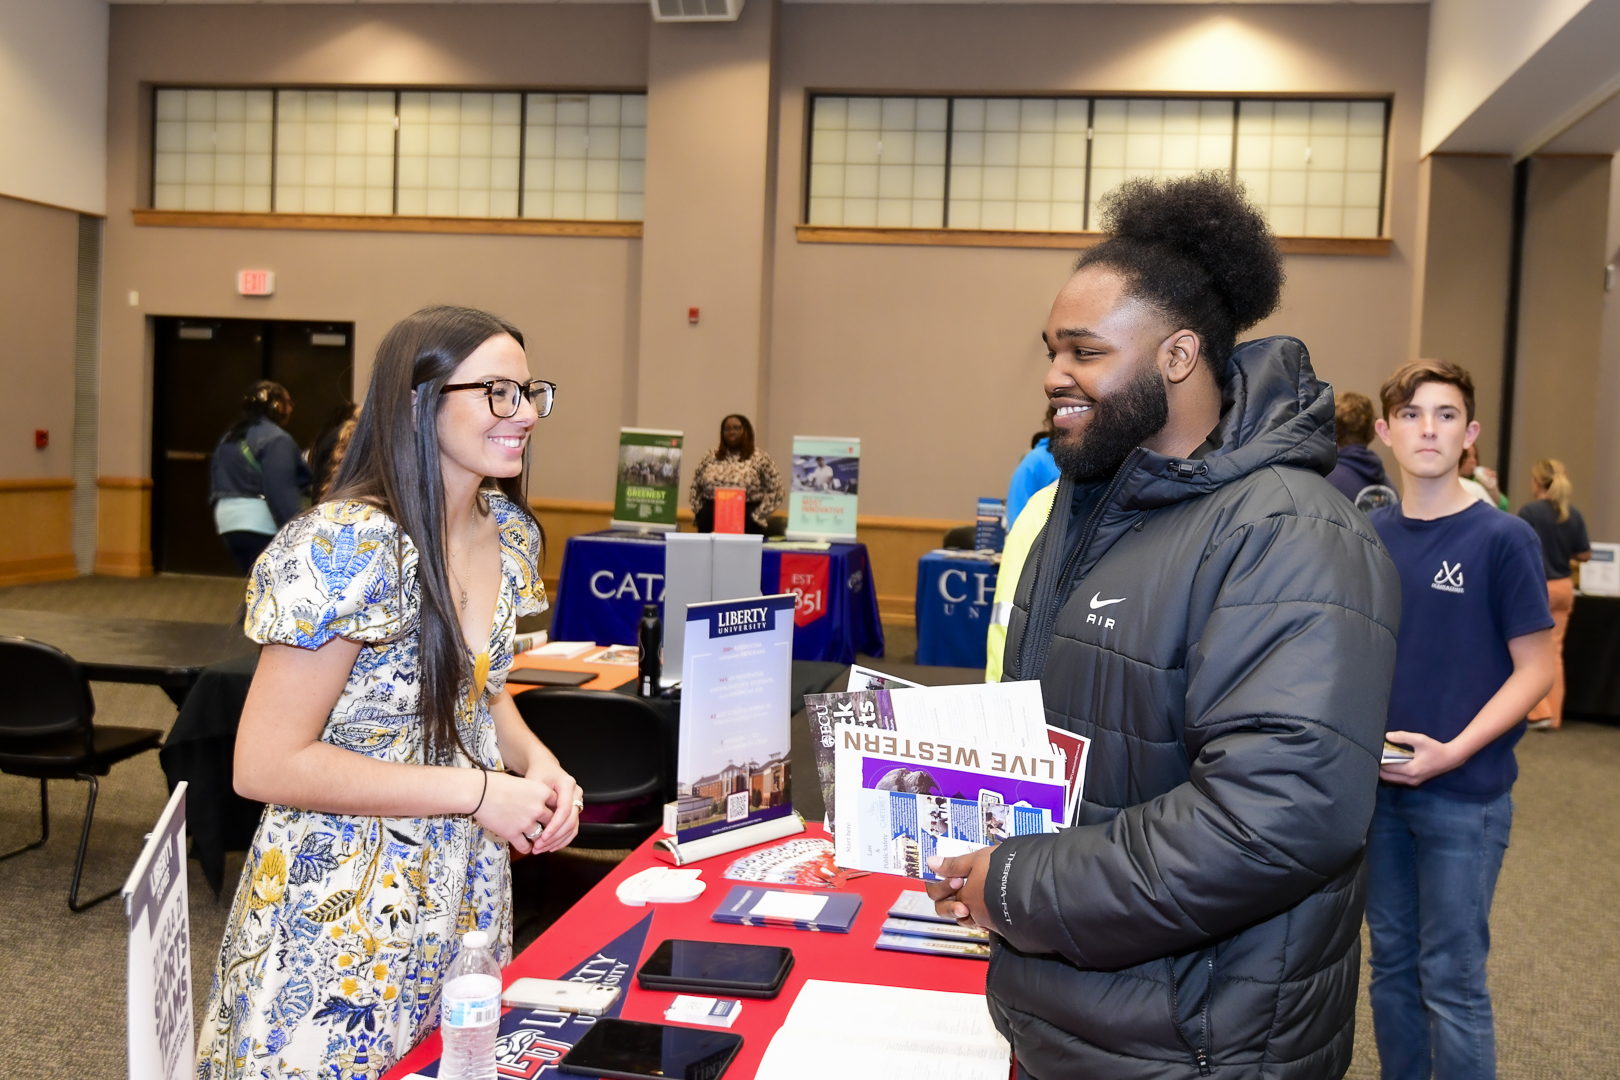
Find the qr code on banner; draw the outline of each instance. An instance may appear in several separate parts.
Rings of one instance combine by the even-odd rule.
[[[744,820],[748,816],[750,799],[749,793],[745,791],[731,794],[727,796],[727,814],[726,819],[728,823]]]

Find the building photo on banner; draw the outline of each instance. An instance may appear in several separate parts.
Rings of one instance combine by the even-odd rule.
[[[0,1078],[532,1080],[553,1076],[1100,1078],[1199,1075],[1609,1077],[1620,1059],[1620,833],[1612,809],[1620,726],[1620,0],[1116,0],[466,2],[8,0],[0,4],[0,522]]]

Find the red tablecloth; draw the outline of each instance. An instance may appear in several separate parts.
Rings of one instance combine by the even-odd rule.
[[[848,935],[723,924],[709,918],[734,883],[721,876],[729,865],[752,848],[696,863],[709,887],[692,903],[634,908],[620,903],[614,891],[627,876],[654,865],[668,865],[653,855],[649,839],[510,964],[502,974],[505,985],[521,977],[556,978],[653,911],[654,917],[641,960],[668,937],[790,946],[797,962],[782,993],[773,1000],[743,999],[742,1012],[731,1030],[745,1037],[740,1054],[727,1071],[726,1080],[752,1078],[770,1041],[807,978],[983,994],[987,967],[984,961],[876,950],[874,946],[889,907],[902,890],[920,888],[919,882],[876,874],[846,882],[842,890],[860,893],[865,901]],[[663,1023],[663,1013],[676,995],[642,991],[629,977],[622,1018]],[[383,1080],[398,1080],[439,1057],[440,1039],[435,1033],[389,1072]],[[806,836],[826,836],[820,824],[811,824]]]

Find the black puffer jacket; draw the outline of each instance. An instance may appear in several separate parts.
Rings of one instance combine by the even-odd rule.
[[[1395,652],[1400,596],[1398,574],[1368,522],[1323,481],[1334,461],[1333,394],[1314,376],[1304,345],[1289,337],[1242,344],[1231,358],[1222,420],[1199,456],[1184,460],[1133,450],[1090,519],[1072,566],[1063,567],[1071,484],[1063,481],[1047,528],[1023,571],[1009,628],[1007,679],[1040,678],[1049,721],[1094,739],[1078,824],[1058,835],[1016,838],[995,849],[984,896],[1000,937],[987,979],[992,1014],[1026,1070],[1039,1080],[1122,1080],[1200,1076],[1315,1080],[1343,1075],[1350,1059],[1365,886],[1362,853],[1372,813]]]

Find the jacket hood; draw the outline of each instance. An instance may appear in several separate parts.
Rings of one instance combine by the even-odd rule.
[[[1121,504],[1131,509],[1147,509],[1202,495],[1262,469],[1279,465],[1309,469],[1325,476],[1336,465],[1333,389],[1315,376],[1306,347],[1297,338],[1277,336],[1239,344],[1227,361],[1221,418],[1205,443],[1188,458],[1173,458],[1143,449],[1135,451],[1133,473],[1124,483]]]
[[[1386,482],[1386,474],[1381,460],[1376,453],[1366,446],[1354,444],[1337,449],[1337,466],[1353,473],[1362,481],[1363,485]]]

